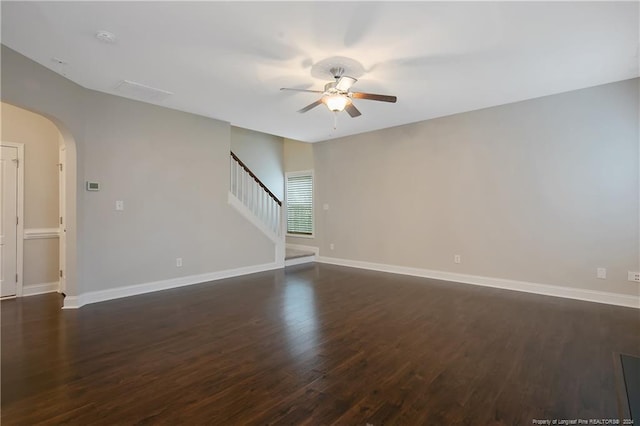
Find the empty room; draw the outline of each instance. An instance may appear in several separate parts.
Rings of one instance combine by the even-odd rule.
[[[3,425],[211,424],[216,425],[470,425],[639,424],[640,408],[640,2],[348,2],[1,1],[1,30],[0,379],[0,418]]]

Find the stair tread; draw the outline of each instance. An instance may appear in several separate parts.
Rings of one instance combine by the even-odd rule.
[[[295,249],[291,249],[287,248],[285,254],[285,260],[287,260],[304,257],[310,256],[314,256],[315,254],[314,252]]]

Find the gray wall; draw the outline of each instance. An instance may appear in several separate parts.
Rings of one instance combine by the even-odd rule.
[[[638,285],[627,281],[627,270],[639,270],[639,178],[638,79],[636,79],[442,118],[314,144],[316,188],[316,238],[305,243],[318,246],[323,256],[429,269],[627,294],[638,294]],[[596,267],[608,267],[608,280],[596,279]],[[453,264],[454,253],[462,256],[462,264]],[[329,203],[330,210],[322,211],[322,203]]]
[[[285,138],[284,141],[284,168],[285,172],[292,172],[314,170],[313,144],[307,143]],[[308,237],[298,237],[286,236],[286,243],[290,244],[305,245],[313,245],[313,241]]]
[[[41,116],[5,103],[0,104],[2,120],[1,132],[2,142],[24,143],[25,156],[24,161],[24,226],[25,232],[35,228],[58,228],[59,206],[58,173],[60,133],[54,123]],[[58,282],[59,261],[58,250],[58,238],[52,239],[33,239],[24,241],[24,286]]]
[[[270,190],[281,202],[284,198],[284,177],[283,172],[284,168],[283,149],[283,138],[272,135],[232,126],[231,129],[231,149]]]
[[[82,155],[84,135],[84,111],[82,107],[86,90],[6,47],[1,44],[1,100],[43,115],[55,123],[63,137],[68,161],[66,171],[68,179],[66,185],[67,220],[66,227],[67,248],[65,254],[67,266],[66,275],[66,294],[73,296],[78,295],[78,284],[84,272],[82,260],[85,254],[79,234],[83,228],[83,215],[79,214],[83,195],[82,162],[77,162],[75,158]]]
[[[313,170],[314,166],[313,148],[313,144],[307,143],[285,138],[284,141],[284,168],[285,172],[291,172]]]
[[[86,265],[93,275],[85,277],[88,290],[98,290],[110,286],[142,283],[189,275],[198,274],[272,262],[275,256],[274,245],[228,205],[229,173],[230,125],[221,121],[153,106],[95,92],[89,92],[85,103],[87,140],[85,162],[85,179],[101,182],[102,191],[85,194],[85,243],[88,256]],[[115,211],[115,200],[124,200],[124,212]],[[183,268],[176,268],[176,257],[183,257]]]
[[[175,111],[84,89],[4,46],[2,50],[2,100],[53,118],[65,137],[77,151],[77,176],[75,188],[68,189],[77,199],[77,216],[69,226],[78,232],[69,236],[76,241],[78,276],[68,280],[68,293],[73,295],[123,286],[273,262],[275,255],[275,245],[232,209],[227,202],[229,171],[230,124],[212,119]],[[99,181],[103,187],[100,192],[84,192],[85,180]],[[122,212],[115,211],[115,200],[123,200],[125,208]],[[184,258],[184,267],[176,268],[175,257]]]

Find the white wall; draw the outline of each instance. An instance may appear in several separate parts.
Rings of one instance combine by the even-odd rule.
[[[77,154],[77,184],[66,193],[77,198],[77,216],[69,225],[77,246],[77,277],[67,276],[67,291],[74,296],[131,285],[271,263],[275,256],[275,245],[232,209],[227,202],[229,171],[230,125],[221,121],[167,109],[84,89],[2,45],[2,100],[53,118],[66,138],[72,137]],[[86,180],[99,181],[103,187],[100,192],[86,192],[83,185]],[[125,211],[115,212],[115,200],[124,200]],[[176,269],[175,257],[182,257],[184,266]]]
[[[637,79],[471,112],[314,144],[316,188],[316,238],[306,243],[319,246],[322,256],[595,290],[631,295],[638,295],[638,285],[627,281],[627,270],[639,270],[639,176],[638,83]],[[608,280],[596,279],[596,267],[608,268]],[[462,256],[462,264],[453,264],[454,253]],[[322,203],[329,203],[329,211],[322,211]]]
[[[241,160],[269,189],[281,202],[284,198],[284,179],[283,138],[276,136],[233,126],[231,128],[231,149]]]
[[[5,103],[0,103],[2,124],[1,129],[2,141],[20,143],[24,144],[25,149],[24,168],[24,228],[26,233],[33,229],[48,228],[58,228],[59,208],[58,172],[60,132],[51,121],[41,116]],[[53,283],[58,281],[59,262],[58,249],[58,239],[33,239],[24,241],[24,269],[23,286]]]

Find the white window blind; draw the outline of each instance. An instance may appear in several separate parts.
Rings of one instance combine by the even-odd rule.
[[[287,233],[294,234],[313,235],[313,178],[310,172],[305,174],[297,174],[287,176],[287,191],[286,196],[287,218]]]

